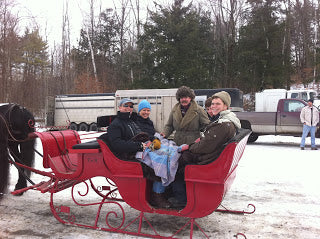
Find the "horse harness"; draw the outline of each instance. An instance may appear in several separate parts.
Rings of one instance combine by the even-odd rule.
[[[19,142],[23,142],[26,140],[19,140],[15,138],[13,134],[23,134],[23,132],[16,130],[13,129],[11,122],[11,114],[14,108],[17,107],[22,110],[25,110],[25,108],[19,105],[15,104],[9,104],[9,106],[5,112],[0,112],[0,118],[3,122],[10,138],[7,139],[10,141]],[[21,167],[16,164],[16,161],[22,163],[18,156],[16,155],[9,149],[11,155],[12,156],[8,155],[8,161],[15,166],[21,175],[33,185],[35,184],[30,178],[22,169]]]
[[[0,112],[0,117],[4,123],[5,127],[7,130],[9,137],[10,135],[9,141],[22,142],[26,141],[24,140],[18,140],[15,136],[14,138],[14,134],[21,134],[25,133],[18,130],[13,129],[11,121],[11,114],[13,110],[15,107],[19,107],[19,109],[24,110],[25,110],[25,108],[17,104],[9,104],[10,106],[4,113]],[[28,123],[29,125],[29,122]]]

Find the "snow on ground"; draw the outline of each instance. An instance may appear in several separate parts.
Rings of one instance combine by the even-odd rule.
[[[296,239],[304,238],[311,239],[320,237],[320,176],[319,172],[320,166],[320,151],[310,151],[310,139],[306,140],[309,148],[301,152],[299,145],[300,137],[264,136],[258,139],[256,143],[248,145],[238,167],[237,176],[230,190],[223,201],[223,205],[229,208],[239,210],[247,209],[249,203],[256,205],[256,213],[249,215],[239,215],[219,213],[216,212],[197,221],[204,229],[210,238],[216,238],[220,239],[231,238],[237,233],[244,233],[247,238],[261,238],[265,239],[284,238]],[[51,213],[49,205],[51,195],[33,191],[29,191],[19,198],[9,194],[0,202],[0,238],[61,238],[65,239],[76,238],[80,239],[95,238],[138,238],[133,236],[99,231],[64,225],[58,222]],[[179,223],[185,222],[185,218],[174,218],[164,215],[155,215],[152,219],[160,228],[160,232],[173,232]],[[11,166],[11,177],[9,189],[13,190],[17,177],[17,170]],[[138,211],[125,206],[126,217],[133,218],[138,215]],[[57,195],[62,201],[68,202],[69,194],[66,190]],[[31,179],[37,182],[42,180],[41,176],[33,174]],[[36,157],[36,167],[41,168],[41,157]],[[86,209],[83,216],[88,217],[93,215]],[[186,232],[181,238],[189,238]],[[41,142],[37,145],[41,152]],[[320,145],[320,138],[315,142]]]

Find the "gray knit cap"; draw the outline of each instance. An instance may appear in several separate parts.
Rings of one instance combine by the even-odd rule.
[[[224,104],[228,106],[229,109],[231,102],[231,98],[229,94],[230,93],[228,93],[224,91],[219,91],[221,92],[218,92],[213,95],[212,94],[212,98],[220,98],[224,103]]]

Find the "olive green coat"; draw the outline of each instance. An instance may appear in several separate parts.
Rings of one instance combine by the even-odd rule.
[[[165,137],[169,137],[174,130],[175,132],[173,141],[178,145],[187,144],[191,144],[195,140],[200,137],[200,130],[204,129],[210,122],[208,118],[207,114],[202,107],[197,104],[193,99],[191,104],[184,117],[182,115],[180,107],[180,103],[177,103],[173,108],[169,116],[169,118],[164,128],[163,132]]]

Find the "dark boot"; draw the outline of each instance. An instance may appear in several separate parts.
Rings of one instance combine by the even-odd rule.
[[[175,180],[175,181],[171,183],[172,188],[174,197],[178,201],[183,204],[184,203],[185,205],[187,201],[186,190],[186,186],[184,181],[182,180]]]
[[[176,199],[177,198],[172,197],[167,200],[171,203],[173,209],[181,210],[182,209],[186,206],[186,202],[181,202]]]
[[[158,193],[152,192],[151,194],[150,203],[153,207],[158,208],[164,208],[166,209],[171,207],[171,205],[169,201],[167,201],[166,197],[165,199],[165,194],[163,193]]]

